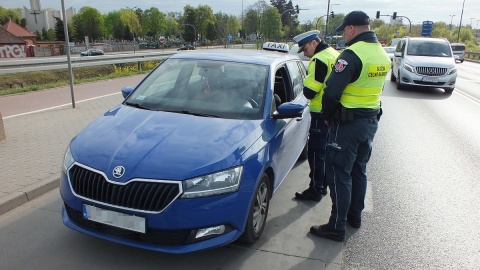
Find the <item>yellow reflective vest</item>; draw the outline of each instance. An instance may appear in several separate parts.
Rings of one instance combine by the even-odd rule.
[[[320,112],[322,108],[322,99],[323,91],[325,87],[325,83],[331,73],[333,67],[339,54],[340,53],[333,48],[329,47],[317,53],[310,59],[307,76],[304,81],[304,86],[316,92],[317,93],[314,98],[310,100],[310,104],[309,107],[311,112]],[[328,69],[326,74],[325,81],[322,83],[315,80],[315,59],[318,59],[327,65]]]
[[[391,60],[379,43],[370,43],[362,41],[353,44],[346,49],[353,51],[361,60],[363,68],[359,77],[355,82],[348,84],[343,93],[340,102],[345,108],[363,108],[378,109],[380,106],[380,97],[385,81],[386,76],[391,66]]]

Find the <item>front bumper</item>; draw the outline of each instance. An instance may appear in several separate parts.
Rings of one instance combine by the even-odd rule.
[[[455,73],[450,75],[438,76],[428,76],[416,74],[406,70],[406,69],[402,68],[400,74],[400,80],[402,84],[406,85],[417,86],[441,88],[454,88],[455,86],[457,74]]]
[[[62,211],[62,217],[64,224],[68,227],[83,233],[118,243],[151,250],[169,253],[185,253],[208,249],[224,245],[234,241],[243,233],[248,215],[251,200],[252,192],[241,191],[223,195],[191,199],[176,199],[167,207],[159,213],[122,209],[117,207],[83,199],[78,197],[72,192],[66,175],[62,171],[60,191],[64,204]],[[145,233],[137,232],[108,225],[89,220],[84,217],[84,204],[91,205],[100,208],[125,214],[139,216],[145,219],[146,228]],[[195,238],[198,230],[221,225],[225,225],[225,233],[202,238]]]

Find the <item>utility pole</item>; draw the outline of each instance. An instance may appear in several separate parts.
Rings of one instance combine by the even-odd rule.
[[[459,40],[461,28],[462,23],[463,15],[465,0],[463,1],[462,10],[461,17],[459,27],[457,39],[457,44],[459,41]]]

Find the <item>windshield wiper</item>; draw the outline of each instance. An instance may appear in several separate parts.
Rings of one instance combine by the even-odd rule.
[[[151,109],[144,106],[138,103],[132,102],[125,102],[126,105],[141,109],[147,110],[151,110]]]
[[[204,117],[220,118],[220,116],[212,114],[202,113],[193,112],[186,110],[166,110],[166,112],[179,113],[192,115]]]

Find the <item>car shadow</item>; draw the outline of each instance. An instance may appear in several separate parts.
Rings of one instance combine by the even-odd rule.
[[[439,100],[444,100],[450,97],[453,93],[447,93],[441,88],[434,88],[415,86],[404,86],[404,89],[400,90],[396,89],[396,82],[386,82],[385,85],[386,87],[388,84],[388,89],[384,90],[380,96],[386,96],[400,98],[418,99]]]

